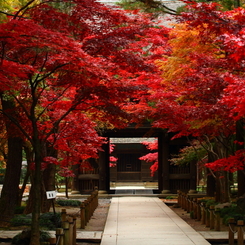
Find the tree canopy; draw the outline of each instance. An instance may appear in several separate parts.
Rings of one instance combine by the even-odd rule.
[[[235,139],[238,122],[243,124],[245,108],[244,98],[244,8],[225,11],[216,3],[201,3],[189,2],[184,12],[177,16],[172,28],[165,28],[162,23],[139,11],[127,12],[111,6],[106,6],[93,0],[41,1],[32,0],[20,2],[16,1],[10,6],[6,5],[1,12],[0,37],[0,93],[2,101],[1,116],[1,123],[12,127],[12,134],[17,135],[30,144],[33,152],[32,167],[36,197],[33,219],[33,235],[31,244],[38,244],[38,233],[37,214],[40,210],[39,197],[41,178],[40,174],[48,164],[56,164],[66,169],[70,165],[91,158],[96,158],[105,140],[99,133],[105,128],[122,128],[133,122],[140,123],[148,119],[154,127],[162,128],[175,133],[175,137],[189,136],[197,138],[207,146],[206,150],[214,156],[208,167],[215,171],[235,171],[244,167],[244,151],[236,149],[237,143]],[[44,149],[48,143],[58,152],[57,158],[50,156]],[[156,154],[149,156],[155,161],[154,170],[157,165]],[[4,107],[4,102],[11,102],[12,107]],[[232,166],[224,166],[233,159]]]
[[[154,56],[158,46],[166,41],[167,29],[156,29],[153,23],[144,14],[130,15],[116,8],[107,7],[95,1],[75,0],[77,1],[47,1],[43,2],[33,1],[28,2],[11,14],[7,14],[7,19],[0,25],[1,59],[0,73],[1,95],[3,101],[12,101],[14,108],[1,108],[2,119],[16,127],[19,135],[26,141],[30,142],[33,153],[33,187],[35,191],[32,228],[32,239],[31,244],[38,244],[38,214],[40,210],[40,194],[41,172],[45,164],[54,163],[61,165],[64,169],[70,164],[76,164],[80,161],[96,156],[104,139],[98,135],[100,128],[111,127],[125,127],[133,116],[126,111],[127,107],[137,102],[142,95],[148,93],[149,79],[156,71],[156,66],[150,62],[158,56]],[[58,159],[49,157],[44,149],[47,143],[52,145],[58,152]],[[158,37],[153,44],[154,36]],[[160,34],[165,34],[162,39]]]

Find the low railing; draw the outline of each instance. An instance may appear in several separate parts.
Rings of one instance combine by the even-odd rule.
[[[244,221],[242,220],[238,220],[236,223],[234,218],[230,218],[232,219],[229,219],[229,245],[234,245],[235,243],[235,235],[237,232],[237,245],[244,245]]]
[[[50,242],[42,242],[41,245],[76,245],[76,215],[71,216],[66,214],[66,209],[62,209],[61,215],[62,227],[63,228],[57,228],[56,230],[55,237],[50,238],[49,241]]]
[[[50,237],[49,242],[43,242],[42,245],[76,245],[76,220],[77,214],[71,215],[66,214],[66,209],[62,209],[61,214],[62,228],[58,228],[56,229],[55,238],[51,238]],[[98,206],[98,189],[96,188],[87,199],[82,202],[78,214],[80,211],[81,226],[80,228],[84,229],[86,225],[92,216],[95,210]]]
[[[195,195],[189,194],[179,191],[178,192],[178,205],[183,209],[189,213],[192,213],[191,217],[197,220],[202,222],[200,223],[204,225],[209,228],[210,228],[210,230],[220,231],[221,218],[220,217],[220,208],[214,208],[216,207],[211,205],[206,207],[205,203],[201,202]]]
[[[212,205],[208,206],[207,206],[197,198],[193,197],[193,196],[183,192],[179,191],[178,192],[178,205],[183,209],[189,213],[193,212],[192,213],[192,218],[193,218],[201,222],[201,224],[205,225],[205,226],[210,228],[210,230],[220,231],[221,229],[221,225],[220,208],[218,208]],[[229,228],[228,237],[229,245],[244,245],[244,240],[245,228],[244,221],[239,219],[236,223],[234,218],[229,219]],[[235,234],[237,234],[237,237],[235,237]],[[235,240],[237,240],[236,244]]]
[[[80,207],[80,214],[81,224],[80,228],[83,229],[84,229],[86,225],[92,216],[95,210],[98,206],[98,189],[96,188],[86,200],[82,202],[82,203]]]

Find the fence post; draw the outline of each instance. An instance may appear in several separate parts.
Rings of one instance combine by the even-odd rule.
[[[93,191],[91,195],[92,202],[91,205],[91,216],[92,216],[96,208],[96,202],[95,197],[96,199],[95,194],[96,196],[95,191]]]
[[[205,223],[206,227],[210,227],[210,210],[208,205],[205,209],[206,209],[206,222]]]
[[[193,197],[189,197],[190,202],[189,205],[189,212],[192,213],[193,213],[192,219],[194,216],[194,208]]]
[[[234,218],[230,218],[229,221],[229,239],[228,237],[229,241],[229,245],[234,245],[234,238],[235,224],[235,220]]]
[[[201,224],[205,224],[206,222],[206,216],[205,203],[202,203],[201,212],[202,212],[201,219]]]
[[[66,221],[66,217],[67,213],[66,214],[66,209],[62,209],[61,212],[61,221],[64,222]]]
[[[186,197],[184,192],[181,193],[182,199],[182,209],[186,210]]]
[[[94,207],[94,191],[93,191],[90,196],[89,199],[90,197],[90,219],[92,215],[93,215]]]
[[[88,221],[89,221],[92,215],[92,198],[91,194],[88,198]]]
[[[56,245],[56,238],[49,238],[49,244],[52,245]]]
[[[238,230],[237,241],[237,245],[241,245],[245,244],[242,242],[244,242],[243,231],[244,221],[242,220],[238,220],[237,222]]]
[[[182,194],[180,190],[179,192],[179,205],[182,209],[183,207]]]
[[[189,196],[187,195],[189,194],[186,194],[187,202],[187,213],[190,213],[191,201]]]
[[[215,211],[215,218],[216,216],[215,223],[215,229],[216,231],[220,231],[220,208],[216,208]]]
[[[83,203],[81,203],[80,208],[80,212],[81,226],[81,227],[79,228],[84,229],[86,224],[85,221],[85,204]]]
[[[64,245],[64,230],[62,228],[58,228],[57,227],[56,232],[57,245]]]
[[[200,200],[197,200],[197,221],[200,221],[201,219],[201,209],[200,204],[201,204]]]
[[[69,223],[70,222],[66,221],[64,223],[63,221],[64,236],[64,245],[69,245],[70,238],[69,237]]]
[[[183,208],[186,212],[188,209],[188,201],[187,196],[184,192],[183,194],[184,198],[184,204]]]
[[[179,191],[179,195],[180,203],[179,204],[182,209],[183,209],[183,198],[182,193],[183,192]]]
[[[85,209],[85,225],[86,225],[89,219],[89,204],[88,200],[86,200],[84,201]]]
[[[215,206],[211,205],[210,208],[210,230],[214,229],[215,225],[215,219],[214,214]]]
[[[67,245],[73,245],[73,218],[72,217],[68,217],[69,229],[69,244]]]
[[[95,199],[95,204],[94,211],[98,206],[98,187],[96,186],[94,191]]]
[[[73,244],[71,245],[76,245],[76,234],[77,236],[76,229],[76,218],[77,217],[73,216],[73,236],[72,234],[73,240]]]
[[[197,198],[193,198],[193,219],[197,219]]]
[[[180,190],[177,190],[177,197],[178,195],[177,202],[179,207],[181,207],[181,203]]]

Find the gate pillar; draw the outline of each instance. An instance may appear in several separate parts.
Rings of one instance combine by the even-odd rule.
[[[104,194],[108,193],[110,189],[110,176],[109,165],[110,149],[109,144],[109,140],[108,138],[108,143],[103,145],[102,147],[103,151],[100,152],[99,159],[99,193]]]
[[[167,133],[163,133],[165,132],[159,134],[158,139],[158,184],[160,193],[165,194],[170,193],[170,179],[169,164],[170,164],[168,160],[170,158],[169,155],[169,141]]]

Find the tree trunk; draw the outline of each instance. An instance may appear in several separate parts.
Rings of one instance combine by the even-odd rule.
[[[219,192],[219,184],[215,175],[214,177],[214,173],[212,173],[210,169],[207,169],[207,196],[216,197],[214,198],[218,199],[217,195]],[[216,160],[215,156],[212,152],[208,152],[208,162],[212,162]]]
[[[69,186],[68,187],[69,183],[68,179],[69,181],[68,177],[65,177],[65,192],[66,198],[69,198],[68,190]]]
[[[18,138],[9,138],[8,141],[8,157],[5,176],[3,184],[0,201],[0,226],[4,226],[8,225],[8,221],[13,217],[16,206],[18,206],[19,202],[19,187],[21,171],[22,161],[22,139],[17,137]]]
[[[47,199],[46,195],[46,191],[51,191],[55,190],[55,183],[54,185],[55,179],[54,177],[55,173],[55,165],[51,164],[53,165],[50,164],[47,169],[46,168],[42,175],[43,176],[41,185],[40,186],[40,193],[41,197],[40,201],[41,203],[40,208],[41,206],[40,212],[43,213],[49,212],[50,208],[52,204],[52,201]],[[35,192],[32,184],[31,189],[29,195],[28,201],[24,212],[26,214],[28,214],[32,212],[34,203],[33,201],[35,197]]]
[[[211,174],[209,169],[207,169],[207,186],[206,193],[207,191],[207,196],[214,197],[216,192],[216,180],[212,174]]]
[[[231,201],[230,200],[230,189],[229,174],[225,171],[224,171],[215,172],[216,187],[215,190],[215,198],[217,202],[221,202],[222,203]],[[213,147],[212,151],[209,152],[208,157],[208,162],[212,162],[218,159],[221,159],[229,156],[229,142],[231,139],[220,136],[216,138],[214,147]]]
[[[46,196],[46,191],[52,191],[56,190],[55,185],[55,181],[56,165],[52,164],[49,164],[47,168],[44,170],[43,177],[43,184],[42,203],[42,207],[41,211],[44,213],[45,212],[49,212],[52,204],[52,200],[48,200]],[[51,156],[55,158],[57,158],[57,150],[52,147],[54,146],[47,144],[49,143],[45,143],[45,151],[44,155],[47,156]]]
[[[33,148],[35,156],[35,166],[33,178],[33,182],[32,186],[34,194],[32,213],[31,235],[31,238],[30,245],[40,245],[40,230],[39,224],[41,205],[41,194],[42,174],[41,170],[42,156],[42,145],[40,140],[39,137],[37,125],[34,121],[33,124]]]
[[[30,171],[28,168],[25,176],[21,187],[19,191],[19,195],[18,206],[21,206],[22,198],[28,183],[30,176]]]
[[[19,191],[19,201],[18,199],[19,206],[21,206],[22,198],[25,190],[30,178],[30,167],[31,163],[33,160],[33,155],[31,147],[25,142],[23,142],[23,146],[25,153],[26,156],[27,166],[26,165],[27,170],[21,187]]]
[[[41,181],[42,181],[41,188],[41,213],[44,213],[49,212],[50,208],[52,204],[52,201],[47,199],[46,195],[46,191],[54,191],[55,189],[55,178],[56,166],[53,164],[49,164],[45,170],[44,170],[42,175],[43,177]],[[32,200],[33,200],[35,193],[33,190],[33,188],[31,188],[31,189],[27,205],[25,211],[25,213],[30,213],[32,212],[33,204]],[[43,153],[42,151],[43,156],[51,156],[55,157],[58,155],[57,154],[56,150],[52,149],[51,148],[51,147],[46,148],[48,149],[43,149]]]
[[[8,153],[5,177],[4,180],[0,200],[0,225],[6,225],[9,219],[13,217],[16,206],[18,206],[19,194],[19,186],[21,173],[22,161],[22,140],[19,134],[20,133],[17,127],[6,117],[5,122],[8,139]],[[5,114],[17,120],[17,116],[15,110],[15,105],[13,101],[9,100],[4,100],[1,93],[1,98],[2,108]]]
[[[46,191],[54,191],[55,189],[55,174],[56,166],[53,164],[49,164],[47,168],[47,169],[44,170],[43,177],[42,194],[41,211],[42,213],[49,212],[50,208],[52,204],[52,200],[48,199],[47,199],[46,195]]]
[[[229,172],[225,171],[226,172],[223,172],[224,177],[223,180],[224,191],[224,195],[222,195],[222,203],[226,202],[230,202],[231,200],[231,196],[230,183],[230,179]]]
[[[225,171],[221,171],[223,172],[216,172],[216,180],[217,184],[216,193],[216,201],[221,203],[230,202],[230,192],[229,177],[229,173]]]
[[[236,140],[238,143],[236,145],[236,150],[239,150],[244,149],[244,124],[242,120],[241,120],[236,123]],[[245,193],[245,179],[244,170],[239,170],[237,174],[238,188],[238,195],[239,197],[244,195]]]

